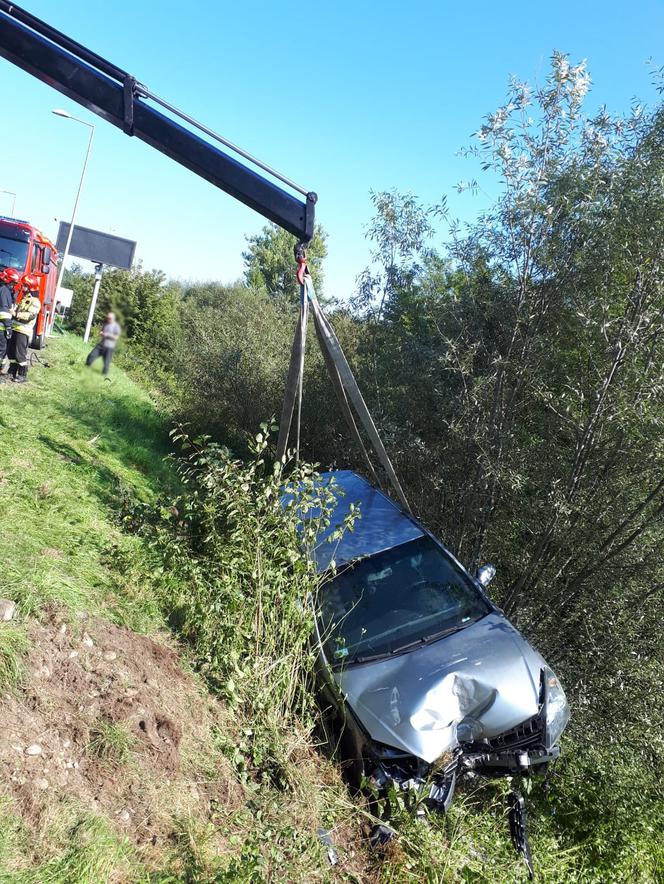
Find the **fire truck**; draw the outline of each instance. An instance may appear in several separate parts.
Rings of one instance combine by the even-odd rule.
[[[21,275],[31,274],[39,278],[39,297],[42,307],[35,326],[31,347],[40,351],[44,346],[46,338],[51,331],[55,316],[58,254],[52,242],[35,227],[26,222],[0,216],[0,269],[7,267],[15,268]]]

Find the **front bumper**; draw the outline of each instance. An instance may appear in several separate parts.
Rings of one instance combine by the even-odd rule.
[[[412,756],[402,755],[391,750],[387,747],[383,747],[386,751],[382,757],[375,759],[373,771],[367,780],[374,791],[384,793],[393,790],[413,798],[417,804],[423,803],[433,809],[443,812],[447,810],[452,801],[460,770],[461,750],[457,750],[434,765],[429,765],[425,762]]]
[[[543,773],[549,763],[556,760],[561,752],[557,746],[549,750],[544,748],[499,752],[477,752],[462,756],[462,765],[467,770],[472,770],[490,776],[506,776],[518,773],[526,774],[531,773]]]
[[[377,745],[373,754],[371,773],[367,779],[374,791],[385,792],[391,789],[414,796],[416,800],[438,811],[446,811],[451,803],[458,779],[465,773],[471,771],[488,777],[507,776],[517,774],[544,773],[548,764],[559,757],[560,751],[558,746],[546,748],[543,717],[541,713],[493,739],[471,742],[461,742],[457,748],[432,765],[414,756],[399,752],[387,746]]]
[[[516,773],[543,772],[547,764],[559,757],[560,751],[558,746],[546,747],[544,710],[543,706],[536,715],[513,728],[493,738],[475,742],[461,743],[463,766],[468,770],[472,770],[492,776],[509,775]]]

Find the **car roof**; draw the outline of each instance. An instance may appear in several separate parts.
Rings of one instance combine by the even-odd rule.
[[[324,485],[333,485],[336,504],[330,516],[330,525],[318,534],[311,554],[320,572],[325,571],[333,560],[337,566],[381,552],[424,535],[422,528],[391,499],[361,476],[351,471],[333,471],[320,474]],[[353,531],[346,530],[340,540],[329,542],[328,539],[349,514],[351,505],[359,506],[360,518],[355,520]]]

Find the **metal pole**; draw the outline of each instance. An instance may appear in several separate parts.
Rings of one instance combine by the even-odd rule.
[[[0,192],[8,195],[12,197],[12,206],[11,213],[10,217],[14,218],[15,216],[16,193],[6,190],[1,190]]]
[[[308,196],[310,191],[293,181],[232,142],[148,90],[145,87],[138,85],[139,93],[155,102],[230,149],[250,162],[290,187],[304,196]]]
[[[64,273],[66,260],[68,256],[74,229],[75,222],[80,198],[84,182],[92,145],[95,128],[95,126],[77,118],[69,116],[67,117],[90,127],[90,135],[84,163],[74,206],[65,248],[62,257],[56,288],[56,292],[61,287]]]
[[[103,272],[103,265],[98,263],[95,267],[95,281],[92,298],[90,306],[83,340],[86,344],[89,339],[95,311]]]

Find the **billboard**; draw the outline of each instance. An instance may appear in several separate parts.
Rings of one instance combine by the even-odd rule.
[[[137,242],[88,228],[75,225],[69,251],[70,256],[86,259],[96,263],[129,270],[133,263]],[[60,222],[57,239],[56,248],[61,256],[64,252],[70,227],[68,223]]]

